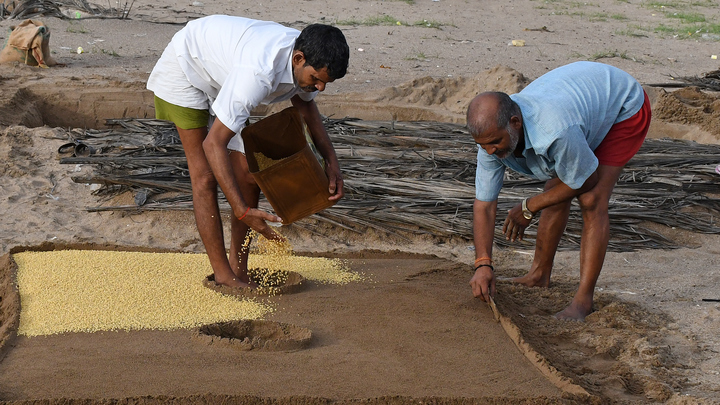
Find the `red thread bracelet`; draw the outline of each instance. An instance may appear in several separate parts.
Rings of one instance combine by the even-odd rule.
[[[247,210],[245,212],[242,216],[238,218],[238,220],[242,220],[248,213],[251,208],[248,206]]]

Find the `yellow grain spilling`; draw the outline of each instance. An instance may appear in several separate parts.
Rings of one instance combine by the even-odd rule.
[[[243,244],[243,249],[251,249],[252,253],[257,255],[274,256],[293,256],[293,249],[291,244],[287,240],[281,241],[274,241],[263,237],[255,231],[251,229],[248,233]],[[278,234],[282,234],[281,229],[274,229]]]
[[[263,268],[250,268],[248,271],[248,275],[252,281],[256,282],[259,286],[259,288],[275,288],[283,286],[287,281],[289,276],[289,272],[275,269],[271,270]]]
[[[336,284],[345,284],[351,282],[363,280],[363,275],[358,273],[349,271],[347,264],[343,260],[317,257],[287,256],[277,256],[255,255],[250,254],[249,263],[250,267],[255,267],[266,268],[272,270],[282,270],[293,271],[298,273],[307,279],[321,283]]]
[[[363,280],[363,275],[349,270],[348,264],[344,260],[319,257],[312,257],[294,256],[290,243],[272,241],[262,237],[252,237],[253,242],[248,260],[248,268],[264,268],[269,270],[290,271],[298,273],[309,280],[323,283],[336,284],[345,284],[350,282]]]
[[[219,294],[204,287],[200,281],[212,271],[206,254],[156,253],[69,250],[49,252],[25,252],[12,255],[18,266],[17,281],[22,307],[20,319],[19,334],[27,336],[48,335],[66,332],[92,332],[106,330],[171,329],[195,327],[203,324],[240,319],[257,319],[273,310],[269,306],[249,299],[241,300]]]

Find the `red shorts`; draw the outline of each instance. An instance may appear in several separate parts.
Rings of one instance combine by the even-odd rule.
[[[638,151],[643,143],[648,131],[651,119],[651,112],[650,103],[647,94],[644,93],[644,102],[642,107],[636,114],[629,118],[613,125],[606,136],[600,144],[593,152],[598,159],[600,165],[620,167],[624,166]]]

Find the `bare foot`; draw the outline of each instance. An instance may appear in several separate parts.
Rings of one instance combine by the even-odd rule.
[[[587,309],[580,306],[576,306],[573,302],[563,310],[554,315],[559,320],[569,320],[573,321],[584,322],[586,316],[593,312],[591,306]]]
[[[222,285],[233,288],[255,288],[257,287],[253,287],[250,283],[244,282],[237,277],[233,277],[227,280],[222,280],[215,277],[215,281],[217,285]]]
[[[250,287],[250,288],[255,289],[259,287],[259,284],[252,280],[248,277],[247,282]]]
[[[254,289],[259,287],[259,285],[255,282],[251,280],[247,272],[247,269],[243,270],[232,268],[232,270],[236,278],[241,282],[245,284],[246,284],[246,286]]]
[[[522,277],[518,277],[510,279],[511,283],[521,284],[530,287],[541,287],[545,288],[549,287],[550,283],[550,279],[540,276],[535,276],[532,272]]]

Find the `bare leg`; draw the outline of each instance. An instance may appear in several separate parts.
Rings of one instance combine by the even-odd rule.
[[[250,240],[247,240],[250,228],[245,224],[233,216],[231,224],[230,265],[237,277],[244,282],[250,283],[247,272],[248,268],[248,249]],[[243,196],[249,207],[253,208],[257,208],[259,199],[260,190],[255,181],[248,168],[246,157],[240,152],[233,151],[230,155],[234,173]]]
[[[201,128],[186,130],[178,128],[178,132],[184,149],[188,164],[191,180],[193,199],[193,207],[198,231],[205,247],[213,270],[216,283],[233,287],[247,287],[248,284],[241,282],[234,274],[229,264],[225,248],[222,223],[217,198],[217,183],[208,163],[203,150],[202,143],[208,132],[207,128]]]
[[[538,229],[534,259],[530,270],[525,276],[513,279],[513,282],[525,285],[531,287],[549,287],[554,258],[561,238],[567,224],[571,205],[571,200],[564,202],[546,208],[541,212]],[[554,179],[547,182],[545,186],[546,191],[561,181]]]
[[[592,189],[578,197],[583,217],[583,226],[580,256],[580,282],[579,287],[570,305],[560,312],[556,314],[556,318],[583,321],[592,311],[594,289],[602,268],[609,240],[609,219],[608,210],[610,195],[622,171],[622,167],[604,166],[600,165],[597,170],[599,177],[598,184]]]

